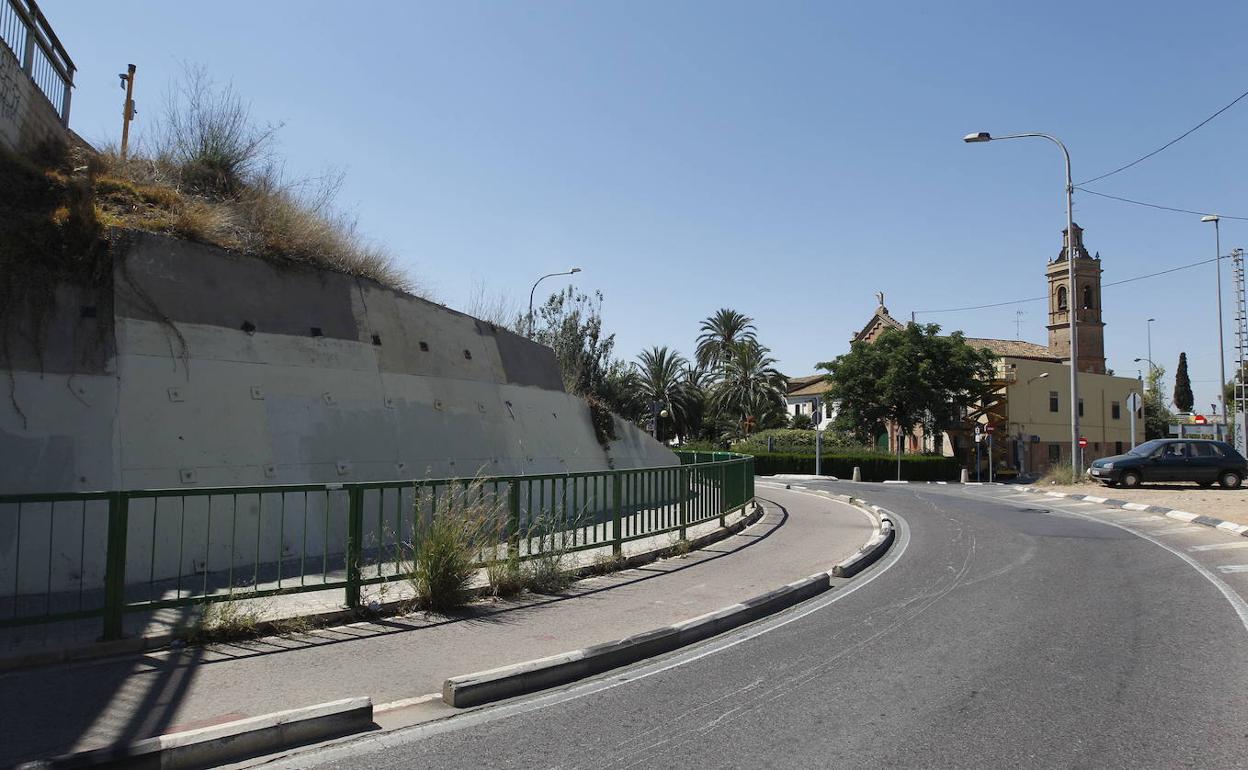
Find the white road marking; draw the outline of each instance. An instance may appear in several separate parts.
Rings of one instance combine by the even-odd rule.
[[[442,697],[441,693],[432,693],[426,695],[398,700],[376,705],[374,707],[374,713],[381,713],[433,701],[441,701]]]
[[[1189,547],[1188,551],[1198,551],[1221,550],[1248,548],[1248,540],[1241,542],[1232,542],[1193,546]]]
[[[1222,565],[1217,567],[1218,570],[1224,574],[1241,573],[1248,572],[1248,564],[1244,564],[1240,565]]]
[[[1147,504],[1128,502],[1122,506],[1124,509],[1141,511],[1148,508]]]
[[[1198,525],[1181,525],[1166,529],[1155,530],[1153,534],[1165,536],[1200,531],[1207,531],[1208,528]]]
[[[1165,514],[1167,517],[1184,521],[1191,521],[1198,517],[1197,514],[1176,510],[1171,510]]]

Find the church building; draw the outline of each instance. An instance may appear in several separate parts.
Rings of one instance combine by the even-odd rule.
[[[1144,440],[1143,410],[1133,413],[1128,407],[1128,396],[1143,392],[1139,379],[1115,376],[1106,369],[1101,298],[1101,264],[1099,255],[1090,257],[1083,243],[1083,231],[1076,223],[1072,245],[1063,229],[1063,248],[1047,265],[1048,299],[1048,346],[1017,340],[967,337],[966,343],[991,351],[997,358],[991,396],[969,412],[958,424],[946,426],[940,437],[919,435],[908,437],[906,451],[939,451],[959,458],[973,473],[976,455],[974,436],[977,424],[983,436],[992,426],[993,466],[997,471],[1039,474],[1051,466],[1070,463],[1070,312],[1076,313],[1080,432],[1088,441],[1082,461],[1085,467],[1097,458],[1121,453],[1130,448],[1131,428],[1134,420],[1137,443]],[[890,315],[880,293],[875,313],[851,341],[873,342],[885,330],[905,327]],[[896,426],[889,426],[881,448],[896,448],[898,440]],[[1075,287],[1069,286],[1068,261],[1075,258]],[[981,467],[987,471],[986,442],[981,445]]]

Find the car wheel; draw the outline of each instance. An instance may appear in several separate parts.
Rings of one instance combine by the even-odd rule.
[[[1126,471],[1121,474],[1120,483],[1124,488],[1134,488],[1139,486],[1142,480],[1141,475],[1136,471]]]
[[[1242,482],[1242,478],[1239,473],[1232,471],[1226,471],[1220,475],[1219,482],[1223,488],[1232,489],[1239,488]]]

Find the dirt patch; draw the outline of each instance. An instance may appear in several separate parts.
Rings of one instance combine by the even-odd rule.
[[[1193,483],[1147,484],[1137,489],[1110,488],[1099,484],[1036,486],[1044,491],[1091,495],[1175,509],[1248,525],[1248,488],[1230,490],[1217,487],[1203,488]]]

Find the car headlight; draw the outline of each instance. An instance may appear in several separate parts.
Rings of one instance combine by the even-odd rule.
[[[1113,468],[1113,464],[1112,462],[1108,462],[1101,466],[1104,470],[1109,470]]]

